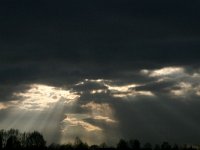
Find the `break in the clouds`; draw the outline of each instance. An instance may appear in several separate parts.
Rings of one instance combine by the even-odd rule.
[[[143,141],[156,142],[167,141],[181,143],[198,143],[200,136],[199,102],[200,94],[200,68],[199,64],[200,32],[199,28],[200,6],[199,1],[157,1],[113,0],[89,1],[77,0],[73,1],[33,0],[28,1],[22,0],[1,0],[0,5],[0,121],[0,128],[6,129],[13,128],[18,128],[23,131],[39,130],[43,133],[48,142],[56,142],[65,143],[71,141],[77,136],[91,144],[104,142],[115,143],[121,138],[137,138]]]

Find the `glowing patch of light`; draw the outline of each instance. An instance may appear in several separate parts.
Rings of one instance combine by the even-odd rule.
[[[175,86],[179,88],[178,89],[172,90],[171,91],[172,94],[176,96],[185,96],[189,93],[192,92],[193,88],[192,90],[192,85],[190,83],[182,82],[177,85]]]
[[[146,69],[143,69],[139,72],[144,75],[148,75],[150,72],[150,71]]]
[[[75,83],[76,86],[83,85],[84,85],[84,82],[82,80],[80,83],[79,81],[76,85]]]
[[[176,96],[181,96],[185,94],[183,90],[172,90],[171,93]]]
[[[67,130],[71,127],[81,127],[87,131],[90,132],[95,131],[99,131],[103,130],[99,127],[91,124],[79,118],[74,115],[67,115],[66,118],[61,122],[65,124],[65,128],[64,128],[63,132]]]
[[[114,114],[113,110],[109,104],[107,103],[103,103],[99,104],[92,101],[93,102],[90,102],[86,104],[81,106],[82,108],[87,109],[90,113],[90,118],[96,120],[103,121],[107,123],[116,123],[118,122],[114,119],[113,114]]]
[[[195,73],[191,76],[194,78],[199,78],[200,76],[200,74],[199,73]]]
[[[133,97],[140,96],[147,96],[151,97],[156,96],[150,91],[129,91],[131,92],[123,93],[117,93],[113,94],[114,97],[123,98]]]
[[[3,103],[0,103],[0,110],[6,109],[10,106],[7,106],[5,103],[1,102]]]
[[[18,101],[10,100],[12,101],[4,102],[0,102],[0,110],[7,109],[11,107],[15,107],[18,103]]]
[[[106,90],[100,89],[98,90],[93,90],[89,92],[92,94],[105,93],[108,91]]]
[[[61,88],[39,84],[32,84],[31,86],[30,84],[30,89],[25,92],[21,93],[15,93],[14,95],[23,99],[24,100],[20,101],[19,107],[22,109],[31,110],[42,110],[49,107],[52,104],[54,104],[62,99],[66,103],[72,103],[77,100],[80,96],[76,93],[69,90],[65,90]]]
[[[112,82],[112,80],[100,79],[84,79],[84,81],[81,81],[74,85],[82,85],[88,82],[93,83],[103,84]]]
[[[110,117],[99,116],[95,116],[94,119],[96,120],[100,120],[110,123],[115,123],[118,122],[114,120],[109,118]]]
[[[112,110],[109,104],[105,103],[103,103],[99,104],[92,101],[93,102],[90,102],[86,104],[81,106],[83,108],[85,108],[89,110],[93,111],[93,113],[99,115],[100,114],[104,114],[105,113],[109,115],[112,114]]]
[[[150,91],[136,91],[137,95],[151,96],[156,96]]]
[[[198,91],[197,90],[196,95],[200,96],[200,91]]]
[[[110,80],[100,79],[85,79],[86,82],[90,82],[99,83],[110,82]]]
[[[117,86],[105,84],[105,86],[107,86],[110,91],[117,92],[125,92],[129,91],[130,88],[134,88],[134,87],[138,86],[138,84],[134,84],[119,86]]]
[[[105,86],[107,86],[109,90],[110,90],[113,97],[124,98],[139,96],[156,96],[150,91],[135,91],[134,88],[140,85],[138,84],[131,84],[120,86],[116,86],[105,84]]]
[[[80,82],[75,85],[81,85],[86,83],[84,82],[92,82],[96,83],[101,84],[107,88],[108,89],[100,89],[96,90],[96,89],[90,91],[90,94],[94,94],[105,93],[103,94],[109,93],[111,96],[121,98],[125,98],[139,96],[156,96],[150,91],[135,91],[134,88],[138,86],[141,86],[141,84],[134,84],[134,83],[123,85],[113,85],[113,81],[112,80],[98,79],[86,79],[82,82]]]
[[[199,96],[200,96],[200,86],[198,86],[194,88],[195,92],[196,95]]]
[[[151,77],[155,77],[168,76],[176,75],[179,76],[183,74],[184,74],[185,70],[183,67],[164,67],[164,68],[152,70],[149,70],[145,69],[141,70],[141,73],[145,75],[147,75]]]

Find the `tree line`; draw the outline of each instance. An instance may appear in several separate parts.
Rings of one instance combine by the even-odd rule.
[[[42,149],[46,147],[46,141],[44,139],[42,134],[36,131],[28,133],[24,132],[25,133],[18,132],[20,131],[15,129],[12,129],[8,130],[0,130],[0,150],[3,149],[40,149],[40,148]]]
[[[26,149],[30,150],[34,149],[55,150],[99,150],[104,149],[117,150],[121,149],[128,150],[200,150],[200,146],[191,146],[187,145],[181,146],[176,144],[172,145],[171,145],[167,142],[163,142],[162,144],[158,144],[154,145],[150,143],[146,143],[142,145],[139,140],[128,140],[120,139],[116,146],[109,146],[105,143],[103,143],[99,145],[89,145],[81,140],[80,138],[76,137],[74,141],[74,143],[62,144],[57,144],[53,143],[49,145],[47,145],[45,140],[42,134],[37,131],[31,132],[24,132],[22,133],[18,131],[20,130],[15,129],[11,129],[9,130],[0,130],[0,150],[15,149],[22,149],[26,150]]]

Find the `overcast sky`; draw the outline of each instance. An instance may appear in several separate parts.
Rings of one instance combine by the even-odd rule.
[[[0,129],[18,128],[22,131],[38,130],[43,133],[48,142],[66,143],[78,136],[90,144],[103,142],[114,143],[120,138],[131,139],[138,139],[144,142],[151,142],[158,143],[164,141],[168,141],[172,143],[182,143],[195,144],[199,143],[200,135],[200,61],[200,1],[162,0],[70,0],[0,0],[0,7]]]

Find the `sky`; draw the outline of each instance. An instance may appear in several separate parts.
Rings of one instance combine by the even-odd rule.
[[[115,143],[121,138],[128,139],[138,139],[144,142],[150,142],[157,143],[165,141],[182,144],[199,144],[200,134],[200,100],[200,8],[200,1],[164,0],[71,0],[0,0],[0,7],[0,129],[7,129],[14,128],[23,131],[31,131],[36,130],[42,132],[48,143],[67,143],[73,141],[76,135],[89,144],[98,144],[105,142],[110,144]]]

